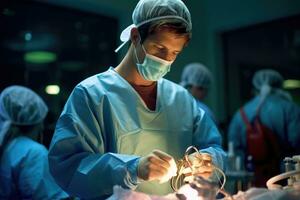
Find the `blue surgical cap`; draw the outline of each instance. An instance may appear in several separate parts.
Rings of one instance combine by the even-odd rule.
[[[115,50],[115,52],[119,51],[130,39],[131,29],[134,27],[139,27],[145,24],[156,21],[158,22],[162,21],[171,22],[179,22],[177,21],[183,22],[186,26],[186,31],[191,33],[192,28],[192,24],[190,12],[184,3],[180,0],[140,0],[136,6],[133,12],[132,17],[133,24],[124,29],[120,35],[120,39],[123,43]]]
[[[272,88],[281,88],[284,80],[280,73],[274,70],[270,69],[264,69],[257,71],[254,75],[252,81],[253,86],[258,90],[260,91],[263,86],[266,85],[270,86]]]
[[[34,125],[39,123],[43,121],[47,114],[48,108],[43,100],[33,91],[28,88],[21,86],[10,86],[3,90],[0,96],[0,145],[2,144],[3,140],[11,125]]]
[[[199,63],[191,63],[187,65],[186,65],[184,69],[182,74],[181,79],[180,85],[183,85],[181,86],[186,87],[190,85],[199,87],[208,88],[209,88],[210,85],[212,81],[212,75],[211,73],[203,64]]]

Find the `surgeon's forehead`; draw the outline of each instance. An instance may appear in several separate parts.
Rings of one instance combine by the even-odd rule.
[[[184,46],[188,40],[188,37],[184,36],[185,35],[180,35],[174,32],[170,31],[166,29],[162,29],[159,31],[157,31],[149,35],[148,36],[146,39],[147,42],[155,43],[155,44],[164,46],[165,47],[172,50],[177,51],[181,51]]]

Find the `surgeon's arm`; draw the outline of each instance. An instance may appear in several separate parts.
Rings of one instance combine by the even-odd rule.
[[[221,146],[222,144],[222,139],[220,134],[216,126],[210,117],[201,109],[199,109],[195,114],[196,116],[194,120],[194,139],[193,137],[194,145],[203,153],[207,153],[211,155],[212,157],[213,163],[217,166],[222,169],[224,169],[226,161],[226,155]]]
[[[71,95],[65,106],[64,110],[58,121],[53,139],[52,140],[49,156],[50,170],[58,184],[66,191],[70,194],[82,198],[102,198],[112,193],[112,189],[114,185],[121,185],[122,187],[135,189],[137,182],[137,167],[139,159],[137,156],[116,154],[114,153],[106,153],[107,149],[107,145],[111,139],[111,133],[104,133],[103,127],[99,127],[101,117],[96,115],[101,114],[100,106],[96,110],[95,104],[88,95],[85,89],[77,86]],[[104,101],[104,99],[99,99],[99,101]]]

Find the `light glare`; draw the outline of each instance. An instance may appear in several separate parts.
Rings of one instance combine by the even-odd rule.
[[[289,80],[285,80],[283,84],[283,88],[286,89],[295,89],[300,88],[300,80],[287,79]]]
[[[58,95],[60,91],[60,87],[57,85],[49,85],[47,86],[46,86],[45,90],[47,94],[52,95]]]

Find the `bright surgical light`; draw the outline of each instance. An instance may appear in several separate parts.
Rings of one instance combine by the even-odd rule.
[[[289,80],[285,80],[283,84],[283,88],[286,89],[296,89],[300,88],[300,80],[287,79]]]
[[[45,90],[47,94],[52,95],[58,95],[60,91],[60,87],[57,85],[49,85],[47,86],[46,86]]]
[[[47,51],[33,51],[25,53],[24,58],[25,61],[29,63],[40,64],[45,64],[53,62],[57,60],[57,55],[55,53]]]

